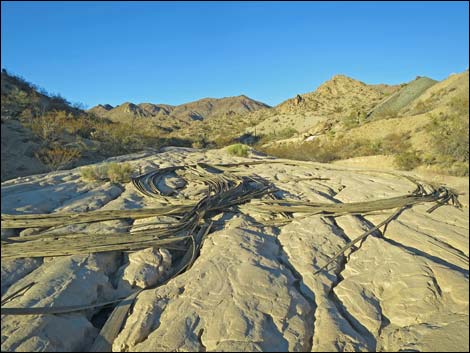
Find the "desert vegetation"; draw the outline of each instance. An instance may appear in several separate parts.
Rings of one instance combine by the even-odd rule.
[[[323,139],[315,139],[309,142],[304,142],[300,144],[274,144],[267,147],[258,147],[265,152],[276,157],[315,161],[326,163],[342,159],[346,159],[354,157],[375,155],[380,154],[390,155],[405,152],[410,146],[408,135],[401,136],[397,134],[390,134],[384,140],[374,139],[358,138],[354,139],[342,136],[334,136]]]
[[[432,155],[428,163],[432,165],[435,165],[451,174],[461,176],[469,176],[469,103],[468,96],[464,97],[456,97],[449,102],[449,112],[437,115],[433,115],[430,123],[427,127],[427,131],[431,137],[431,143]]]
[[[219,148],[230,146],[227,151],[234,155],[245,156],[248,150],[244,143],[278,157],[326,162],[363,156],[378,155],[393,155],[397,169],[410,170],[420,165],[432,166],[437,171],[454,175],[468,175],[468,96],[456,96],[449,100],[445,110],[435,114],[433,110],[446,95],[456,89],[434,92],[415,104],[410,111],[406,105],[420,92],[433,85],[435,81],[420,79],[400,88],[406,88],[406,92],[394,92],[394,96],[369,117],[367,112],[371,105],[364,101],[357,102],[347,109],[341,109],[340,104],[348,97],[329,97],[328,84],[341,90],[343,85],[355,90],[364,86],[348,78],[338,77],[320,87],[315,94],[305,95],[305,102],[300,106],[280,105],[271,110],[267,108],[243,114],[233,112],[216,114],[203,121],[170,120],[135,116],[128,119],[109,119],[84,110],[82,104],[72,104],[59,95],[50,94],[20,77],[8,74],[5,70],[2,74],[2,123],[9,118],[17,119],[25,127],[31,130],[40,142],[40,149],[33,154],[52,170],[73,166],[89,151],[98,152],[103,158],[135,152],[147,148],[157,149],[167,145],[198,148]],[[401,107],[406,107],[407,114],[428,114],[430,122],[425,129],[429,137],[429,148],[421,149],[412,145],[410,133],[400,134],[391,133],[384,138],[364,137],[348,137],[348,132],[379,119],[398,118]],[[328,120],[328,126],[323,129],[324,137],[308,142],[289,144],[277,142],[299,136],[301,132],[294,128],[298,119],[305,119],[306,109],[315,106],[317,110],[328,97],[325,109],[334,113]],[[377,95],[372,89],[366,96],[377,104],[386,94]],[[259,125],[262,121],[271,118],[272,125]]]
[[[79,150],[75,148],[71,148],[63,147],[59,145],[53,145],[49,147],[43,147],[36,153],[36,157],[53,171],[66,167],[80,158],[81,154]]]
[[[227,147],[227,152],[230,154],[235,156],[246,157],[248,156],[249,147],[246,145],[239,143],[235,144],[234,144]]]
[[[112,183],[125,183],[130,182],[133,171],[133,169],[129,163],[120,163],[113,162],[102,165],[90,166],[86,167],[82,167],[80,170],[81,178],[86,181],[90,182],[109,181]]]

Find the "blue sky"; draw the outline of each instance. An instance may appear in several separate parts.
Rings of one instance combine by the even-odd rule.
[[[127,101],[178,104],[206,97],[223,97],[244,94],[258,100],[274,105],[297,94],[311,91],[336,74],[344,74],[367,83],[385,83],[394,84],[413,80],[417,74],[440,80],[452,73],[467,70],[469,59],[469,6],[467,2],[243,2],[30,2],[2,1],[1,38],[1,66],[54,93],[59,93],[70,101],[83,103],[90,107],[99,103],[119,104]]]

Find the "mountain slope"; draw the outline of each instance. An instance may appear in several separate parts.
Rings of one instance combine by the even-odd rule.
[[[20,77],[9,74],[6,70],[2,70],[1,79],[1,144],[2,148],[1,159],[1,180],[45,172],[65,166],[74,166],[94,162],[104,158],[97,141],[91,141],[90,133],[96,123],[91,117],[79,108],[70,104],[67,100],[58,95],[51,95]],[[103,126],[108,125],[104,121]]]
[[[299,132],[312,133],[318,130],[323,130],[328,126],[340,121],[345,117],[354,116],[363,116],[391,93],[396,91],[401,86],[375,85],[368,85],[362,82],[343,75],[336,75],[318,87],[315,91],[298,95],[281,103],[268,112],[267,117],[254,128],[247,130],[251,133],[281,135],[283,130],[293,129]]]
[[[419,78],[405,85],[392,95],[384,99],[371,110],[371,114],[360,117],[349,116],[337,118],[333,116],[323,117],[323,122],[289,139],[275,139],[277,136],[269,135],[270,139],[264,139],[263,149],[268,153],[278,156],[297,159],[315,160],[326,162],[366,156],[385,155],[395,158],[395,168],[409,170],[417,167],[460,176],[468,175],[469,147],[469,135],[468,131],[469,121],[469,70],[459,74],[455,74],[440,82],[425,78]],[[361,158],[361,163],[367,159]]]
[[[73,106],[65,99],[59,95],[53,95],[35,85],[28,82],[22,77],[12,75],[3,69],[1,73],[1,114],[3,117],[14,118],[20,117],[21,113],[30,114],[37,116],[51,110],[63,110],[69,113],[76,114],[81,112],[81,110]]]
[[[336,75],[318,87],[315,91],[298,96],[295,98],[287,100],[276,107],[276,111],[280,113],[304,113],[309,110],[314,112],[319,115],[326,116],[336,115],[340,113],[347,114],[354,110],[366,110],[382,99],[384,95],[381,91],[373,88],[360,81],[348,77],[343,75]]]
[[[378,119],[389,116],[388,117],[396,115],[413,101],[421,95],[428,89],[438,82],[426,77],[419,77],[409,83],[369,111],[367,117],[369,119]]]

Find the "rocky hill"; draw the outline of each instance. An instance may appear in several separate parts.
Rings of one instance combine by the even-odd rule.
[[[225,146],[239,141],[253,145],[273,155],[326,162],[369,156],[385,156],[400,159],[395,168],[412,169],[419,166],[427,166],[439,172],[468,175],[468,153],[465,149],[468,123],[468,70],[440,82],[424,77],[417,77],[412,81],[398,85],[369,85],[343,75],[336,75],[312,92],[297,95],[272,108],[245,96],[221,98],[207,98],[177,106],[147,103],[136,104],[127,102],[115,107],[108,104],[99,105],[85,112],[73,106],[59,96],[47,96],[20,79],[2,73],[2,123],[12,117],[21,121],[21,128],[33,130],[35,136],[41,139],[41,144],[51,144],[44,136],[52,129],[56,144],[80,146],[80,152],[90,160],[99,150],[100,158],[137,151],[147,147],[155,148],[171,145],[201,148],[211,148]],[[9,175],[16,176],[23,175],[21,163]],[[456,131],[456,138],[450,139],[449,131]],[[30,157],[37,152],[28,147]],[[11,162],[22,160],[18,154]],[[16,143],[11,139],[10,147]]]
[[[314,92],[293,98],[274,108],[264,120],[253,128],[248,128],[247,133],[260,135],[262,146],[269,153],[285,157],[329,161],[376,155],[390,155],[399,158],[396,167],[410,169],[420,166],[427,166],[441,172],[449,172],[461,175],[468,175],[468,110],[469,78],[468,71],[454,75],[440,82],[420,76],[408,83],[386,89],[382,86],[370,86],[343,76],[337,76],[321,86]]]
[[[317,129],[322,129],[339,121],[343,116],[358,115],[364,115],[390,94],[398,90],[401,86],[377,85],[368,85],[362,82],[343,75],[337,75],[318,87],[315,91],[298,95],[283,102],[263,114],[265,119],[257,119],[261,122],[254,127],[247,130],[248,132],[260,134],[270,134],[283,136],[283,131],[290,130],[302,133]]]
[[[4,69],[1,76],[1,181],[16,177],[46,172],[57,168],[77,166],[102,160],[107,153],[100,151],[100,143],[92,139],[90,134],[96,122],[77,105],[72,104],[59,95],[53,95],[20,77],[10,74]]]
[[[6,70],[2,70],[1,75],[1,115],[4,119],[13,118],[19,118],[21,114],[26,115],[30,114],[37,115],[42,114],[48,111],[57,110],[64,110],[70,113],[78,113],[80,109],[71,105],[66,99],[56,94],[49,94],[46,90],[28,82],[22,77],[9,74]]]
[[[362,82],[343,75],[336,75],[318,87],[315,91],[308,93],[299,95],[282,103],[274,108],[279,113],[300,114],[308,112],[314,112],[318,115],[325,116],[333,116],[340,113],[347,114],[355,110],[366,111],[377,104],[385,95],[385,91],[372,86],[369,86]]]

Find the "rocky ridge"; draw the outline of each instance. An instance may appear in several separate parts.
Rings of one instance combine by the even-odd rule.
[[[260,109],[268,108],[270,106],[254,100],[246,96],[242,95],[241,96],[220,98],[206,98],[191,102],[175,106],[162,104],[144,103],[136,104],[128,102],[122,104],[115,107],[99,105],[87,110],[99,116],[119,121],[127,120],[135,118],[155,118],[175,120],[182,120],[186,122],[190,122],[196,120],[201,120],[228,115],[232,115],[248,113]]]

